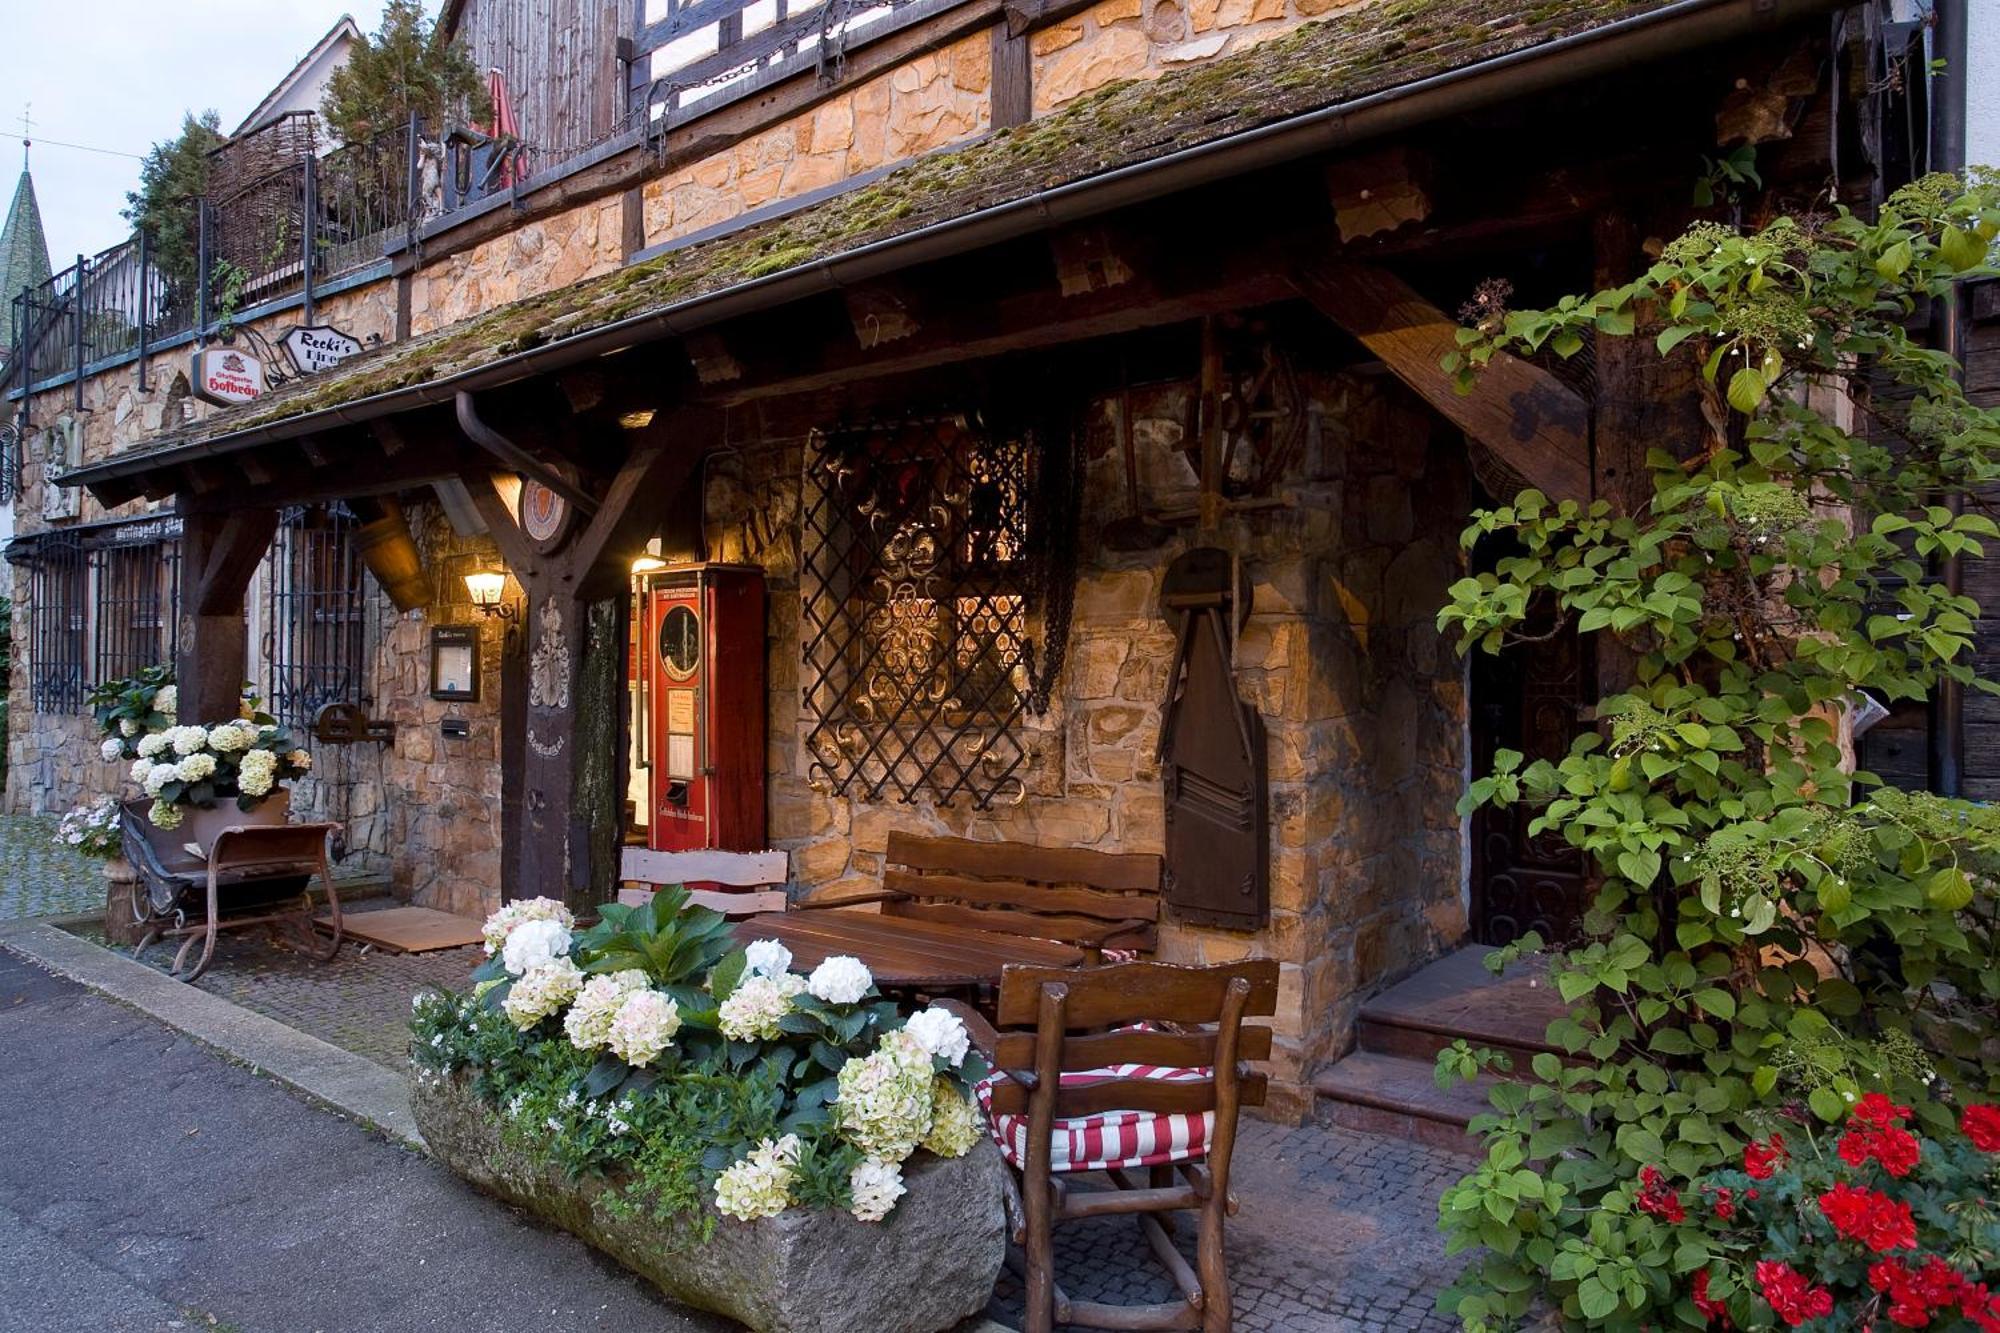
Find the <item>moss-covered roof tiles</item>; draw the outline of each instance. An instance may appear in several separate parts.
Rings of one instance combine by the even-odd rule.
[[[517,301],[436,332],[365,353],[330,371],[280,387],[255,403],[222,412],[119,457],[113,465],[203,439],[210,441],[415,385],[445,380],[518,352],[716,293],[733,286],[1123,168],[1662,8],[1668,0],[1378,0],[1353,6],[1232,56],[1101,89],[1027,124],[1001,131],[955,150],[936,151],[868,184],[800,209],[569,287]]]

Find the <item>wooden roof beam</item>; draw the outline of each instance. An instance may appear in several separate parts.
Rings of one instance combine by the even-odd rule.
[[[1441,359],[1456,348],[1457,323],[1388,270],[1370,265],[1334,261],[1302,267],[1298,287],[1316,308],[1367,346],[1400,380],[1464,432],[1503,459],[1529,483],[1555,499],[1589,500],[1593,492],[1589,442],[1589,413],[1587,401],[1538,366],[1503,353],[1495,355],[1470,394],[1459,394],[1453,377],[1441,368]]]

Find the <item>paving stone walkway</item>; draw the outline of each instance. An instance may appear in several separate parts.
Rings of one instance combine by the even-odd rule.
[[[1456,1324],[1434,1310],[1435,1295],[1455,1269],[1435,1228],[1437,1195],[1467,1169],[1467,1159],[1413,1143],[1317,1123],[1292,1128],[1246,1119],[1237,1157],[1236,1192],[1244,1204],[1229,1233],[1237,1328],[1243,1333],[1445,1333]],[[481,957],[478,947],[406,956],[346,946],[332,963],[318,963],[275,947],[257,932],[222,939],[214,967],[197,985],[234,1002],[397,1070],[403,1069],[409,996],[426,985],[460,989]],[[1059,1233],[1059,1281],[1081,1299],[1133,1304],[1171,1299],[1171,1289],[1130,1219],[1110,1218],[1071,1224]],[[1004,1275],[990,1313],[1003,1324],[1020,1327],[1019,1285]],[[164,967],[169,951],[156,948],[146,960]],[[1184,1227],[1179,1242],[1192,1255],[1192,1230]],[[354,904],[359,911],[388,900]]]
[[[0,815],[0,921],[101,910],[105,900],[105,887],[99,864],[53,842],[58,819],[52,816]]]

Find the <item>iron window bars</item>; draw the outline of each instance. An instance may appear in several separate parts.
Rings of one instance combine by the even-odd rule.
[[[75,532],[56,532],[42,538],[35,546],[30,583],[30,652],[29,671],[31,704],[37,714],[81,713],[86,693],[85,660],[88,607],[88,566],[82,538]]]
[[[286,725],[300,731],[309,729],[320,707],[333,702],[362,703],[365,674],[366,603],[362,567],[352,539],[359,523],[345,504],[290,508],[283,511],[264,565],[265,607],[264,655],[268,666],[267,710]]]
[[[179,541],[162,538],[158,524],[142,524],[115,531],[110,540],[88,552],[95,589],[94,682],[101,683],[128,678],[144,667],[173,661],[178,651],[180,575]]]
[[[1018,730],[1024,714],[1043,712],[1063,659],[1074,579],[1078,459],[1065,434],[1046,430],[995,431],[977,417],[959,414],[845,427],[813,435],[805,450],[802,506],[801,639],[809,763],[818,782],[835,792],[874,801],[887,793],[906,804],[924,793],[943,804],[968,795],[979,809],[1026,794],[1022,770],[1031,755]]]

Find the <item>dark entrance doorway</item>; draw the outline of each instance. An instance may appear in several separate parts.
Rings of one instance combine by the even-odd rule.
[[[1552,945],[1574,936],[1588,898],[1588,866],[1584,854],[1551,830],[1531,838],[1527,829],[1540,810],[1524,804],[1506,810],[1483,807],[1473,816],[1471,832],[1471,930],[1475,942],[1501,946],[1532,930]],[[1510,646],[1497,656],[1476,651],[1470,660],[1472,774],[1489,772],[1496,750],[1513,749],[1533,759],[1560,760],[1585,725],[1582,715],[1590,682],[1594,679],[1593,654],[1569,625],[1545,638]],[[1524,627],[1531,638],[1548,629]]]

